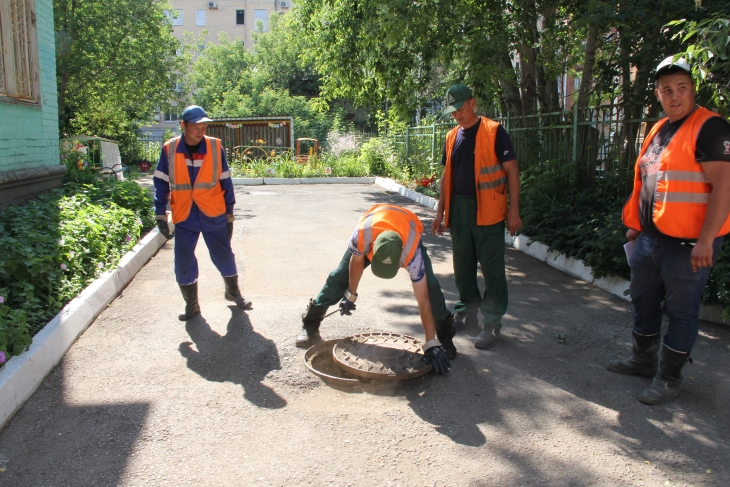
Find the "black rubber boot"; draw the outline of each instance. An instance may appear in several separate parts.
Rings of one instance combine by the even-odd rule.
[[[455,336],[456,332],[454,325],[454,315],[450,315],[448,318],[440,320],[434,320],[437,338],[438,338],[447,354],[447,356],[450,360],[454,360],[458,354],[455,346],[453,343],[453,337]]]
[[[665,403],[679,395],[680,386],[683,378],[681,373],[682,369],[687,362],[691,362],[690,353],[675,351],[663,345],[657,374],[654,378],[650,387],[646,389],[639,395],[639,399],[642,403],[650,405],[656,405]]]
[[[657,355],[660,345],[660,337],[659,333],[650,336],[642,335],[632,329],[632,356],[626,359],[609,361],[606,368],[612,372],[630,375],[638,375],[646,377],[652,377],[656,374],[658,366],[658,360]]]
[[[200,310],[198,298],[198,285],[197,282],[187,285],[179,285],[182,294],[186,304],[184,313],[179,315],[178,317],[180,321],[186,321],[194,317],[195,315],[200,314]]]
[[[251,301],[241,294],[238,284],[238,275],[235,276],[223,277],[225,285],[225,292],[224,296],[226,300],[235,302],[238,307],[244,309],[249,309],[252,305]]]
[[[501,332],[501,328],[494,327],[485,325],[482,331],[476,338],[474,344],[475,348],[481,349],[485,349],[489,348],[493,346],[499,341]]]
[[[319,331],[319,327],[329,307],[320,306],[316,305],[314,299],[310,299],[306,310],[302,315],[302,320],[303,326],[302,330],[296,338],[296,346],[300,348],[309,348],[322,340]]]

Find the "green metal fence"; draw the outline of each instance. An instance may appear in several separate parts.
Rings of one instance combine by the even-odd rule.
[[[624,177],[625,183],[617,191],[627,194],[631,189],[631,177],[634,164],[644,137],[657,118],[624,119],[625,107],[608,105],[571,111],[547,113],[518,117],[509,116],[496,118],[505,128],[510,135],[521,171],[542,164],[559,164],[574,163],[578,168],[582,184],[589,186],[598,186],[610,175]],[[446,135],[456,125],[451,123],[428,126],[408,127],[405,133],[391,136],[400,160],[406,164],[419,167],[422,172],[439,173]]]

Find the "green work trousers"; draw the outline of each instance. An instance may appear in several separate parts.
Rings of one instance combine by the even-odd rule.
[[[508,304],[508,292],[505,268],[505,229],[504,222],[487,226],[478,226],[476,222],[477,208],[477,201],[475,197],[454,195],[450,203],[449,219],[453,256],[454,277],[459,296],[455,309],[460,314],[475,314],[481,308],[484,326],[501,328],[501,318],[506,312]],[[485,293],[481,295],[477,282],[477,264],[480,264],[485,283]]]
[[[324,286],[315,300],[317,306],[327,307],[338,304],[343,297],[349,285],[349,265],[351,253],[348,249],[343,256],[338,266],[328,277]],[[431,262],[425,247],[421,241],[419,245],[424,263],[430,302],[434,319],[439,320],[447,319],[452,313],[447,309],[444,296],[437,278],[434,274]],[[369,259],[365,256],[365,269],[370,265]]]

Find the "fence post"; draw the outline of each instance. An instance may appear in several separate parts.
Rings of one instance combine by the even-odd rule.
[[[432,127],[432,132],[431,153],[431,160],[432,164],[436,164],[436,125],[435,123]]]
[[[410,139],[409,135],[410,131],[410,127],[406,127],[405,142],[405,156],[406,164],[408,164],[409,160],[409,149],[410,149],[409,145]]]
[[[572,162],[577,163],[578,138],[578,104],[574,102],[573,109],[573,118],[572,151]]]
[[[506,130],[509,135],[510,133],[510,112],[508,109],[507,113],[506,122]]]

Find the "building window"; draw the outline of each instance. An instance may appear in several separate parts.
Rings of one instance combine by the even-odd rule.
[[[11,2],[5,1],[0,1],[0,96],[37,104],[40,102],[39,61],[38,55],[35,4],[35,0],[16,0]]]
[[[205,26],[206,16],[206,10],[202,10],[198,9],[200,10],[196,10],[196,25],[199,26]]]
[[[243,10],[236,10],[236,25],[244,25],[244,17],[245,11]]]
[[[576,90],[580,89],[581,81],[581,77],[577,77],[575,78],[574,79],[574,89]]]
[[[173,26],[183,26],[183,13],[181,9],[173,9],[166,12],[167,16]]]
[[[263,9],[255,9],[254,12],[255,26],[255,30],[259,32],[267,32],[267,21],[268,19],[267,14],[267,10]]]
[[[166,122],[173,122],[178,120],[178,118],[177,114],[173,113],[164,113],[161,121]]]

